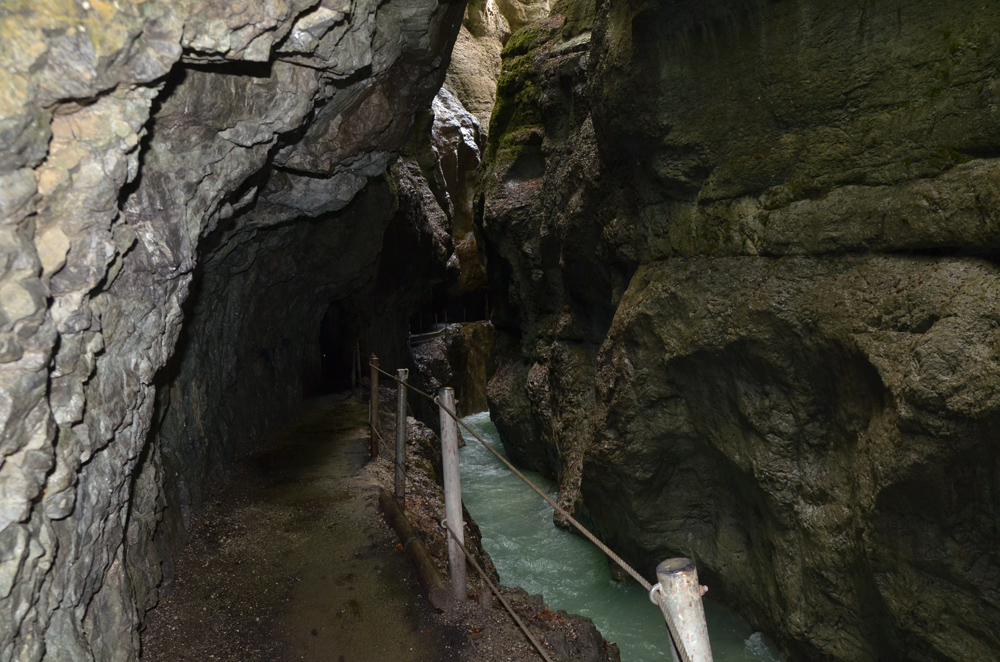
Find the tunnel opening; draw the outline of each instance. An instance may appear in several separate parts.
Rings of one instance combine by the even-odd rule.
[[[309,395],[315,395],[352,390],[357,386],[360,375],[360,348],[357,318],[345,301],[334,301],[329,304],[321,320],[319,332],[320,362],[319,381],[310,391]]]

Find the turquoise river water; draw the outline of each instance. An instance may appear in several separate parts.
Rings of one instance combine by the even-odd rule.
[[[542,594],[551,608],[584,615],[593,620],[605,638],[619,645],[623,662],[670,662],[668,633],[661,613],[648,599],[646,592],[638,585],[613,582],[604,554],[583,538],[557,528],[552,523],[552,508],[526,486],[463,429],[467,443],[460,453],[463,502],[482,530],[484,547],[492,557],[504,585],[521,586],[531,594]],[[715,662],[779,662],[783,659],[737,615],[711,600],[705,600],[705,606]],[[466,417],[464,421],[501,453],[503,448],[487,412]],[[536,473],[525,474],[542,489],[553,490],[553,485]]]

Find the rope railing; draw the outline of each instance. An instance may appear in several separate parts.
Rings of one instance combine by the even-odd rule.
[[[586,538],[624,570],[644,588],[652,597],[653,585],[644,578],[618,555],[581,524],[545,492],[538,487],[478,434],[452,411],[440,403],[438,397],[432,400],[467,431],[510,470],[568,521]],[[673,643],[680,657],[682,662],[692,662],[684,647],[678,643],[682,640],[672,619],[667,618],[666,622]]]
[[[582,534],[624,570],[648,592],[652,589],[652,584],[603,543],[565,510],[544,491],[538,487],[460,418],[457,413],[443,406],[437,397],[429,394],[407,383],[403,383],[406,387],[430,400],[440,407],[528,486],[564,517]],[[397,382],[395,376],[376,367],[378,371]]]
[[[371,363],[371,367],[399,384],[431,401],[476,439],[489,452],[508,468],[516,476],[545,501],[580,533],[627,573],[648,593],[651,602],[661,607],[671,639],[671,645],[681,662],[693,662],[672,616],[664,606],[660,584],[652,584],[572,516],[543,490],[536,485],[484,439],[452,410],[444,405],[438,398],[406,382],[401,382],[394,376]],[[460,545],[463,551],[487,582],[545,659],[549,661],[548,657],[520,621],[516,615],[486,576],[455,533],[443,521],[442,525],[452,534],[452,538]],[[371,428],[378,434],[376,428]]]
[[[502,594],[499,589],[491,580],[486,572],[480,565],[464,544],[460,541],[458,536],[448,525],[445,519],[441,524],[459,545],[466,556],[480,574],[491,590],[497,597],[519,627],[546,662],[552,662],[550,657],[539,642],[531,633],[510,604]]]
[[[375,426],[370,426],[370,428],[375,434],[378,438],[380,442],[380,446],[386,450],[391,452],[393,449],[388,442],[382,435]],[[394,466],[401,466],[405,471],[405,465],[398,463],[394,457],[393,462]]]
[[[410,390],[421,395],[426,398],[433,401],[435,397],[420,389],[406,382],[402,383]],[[377,366],[372,365],[372,367],[380,373],[399,383],[399,381],[395,375],[383,370]]]

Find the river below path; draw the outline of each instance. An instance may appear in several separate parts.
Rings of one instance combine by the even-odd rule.
[[[613,582],[604,554],[583,538],[554,527],[552,520],[553,510],[465,431],[467,445],[460,453],[464,504],[481,529],[484,549],[490,554],[504,584],[521,587],[533,594],[540,593],[551,607],[590,617],[606,639],[620,645],[622,662],[662,662],[670,660],[668,634],[660,610],[650,603],[645,591],[636,584]],[[715,662],[780,662],[783,658],[737,615],[719,604],[706,599],[705,606]],[[503,454],[503,447],[487,412],[466,417],[464,421]],[[541,489],[553,490],[553,484],[534,472],[524,472]]]

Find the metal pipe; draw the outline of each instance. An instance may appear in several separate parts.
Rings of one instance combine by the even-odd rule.
[[[692,662],[712,662],[712,655],[702,600],[702,591],[698,579],[696,565],[690,558],[675,558],[664,561],[657,566],[656,572],[659,583],[658,603],[668,623],[672,622],[676,631],[675,645],[682,650],[682,657]]]
[[[407,406],[407,391],[408,369],[397,369],[397,406],[396,429],[396,459],[395,482],[395,497],[401,508],[405,510],[405,457]]]
[[[464,602],[467,597],[467,588],[465,556],[461,548],[464,543],[464,530],[458,450],[458,430],[457,423],[447,411],[455,411],[454,389],[446,387],[439,392],[439,408],[442,448],[446,519],[448,526],[456,535],[449,535],[448,551],[453,597],[456,602]]]

